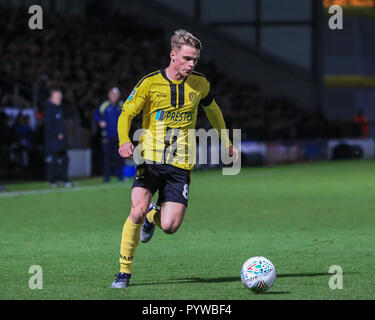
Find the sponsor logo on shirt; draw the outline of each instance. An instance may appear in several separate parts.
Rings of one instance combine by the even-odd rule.
[[[187,121],[187,122],[192,121],[192,117],[193,113],[192,111],[186,112],[178,112],[172,111],[166,112],[163,110],[159,110],[156,114],[155,119],[161,121],[163,120],[168,121],[180,122]]]

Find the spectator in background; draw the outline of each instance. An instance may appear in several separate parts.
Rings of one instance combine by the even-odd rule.
[[[104,165],[104,181],[109,183],[112,170],[111,170],[113,162],[114,173],[117,177],[118,181],[123,181],[123,175],[122,171],[123,165],[123,160],[118,153],[119,143],[118,139],[117,126],[118,119],[121,112],[123,102],[119,100],[120,98],[120,92],[118,88],[114,87],[108,91],[108,100],[104,101],[94,112],[95,121],[96,121],[101,129],[102,133],[103,167]]]
[[[3,187],[3,183],[2,179],[4,170],[9,163],[10,151],[10,146],[15,140],[13,131],[10,124],[10,118],[4,113],[6,112],[1,112],[0,115],[0,192],[7,190]]]
[[[0,192],[6,191],[4,187],[2,186],[1,177],[0,179]]]
[[[5,191],[3,186],[2,185],[2,181],[1,176],[2,172],[3,156],[3,150],[4,138],[2,130],[3,125],[4,127],[3,120],[3,113],[0,113],[0,192]]]
[[[369,129],[369,124],[368,119],[364,116],[363,111],[362,109],[359,109],[354,119],[354,122],[359,126],[360,130],[360,138],[364,139],[367,138],[370,128]]]
[[[30,125],[30,117],[27,115],[23,115],[22,108],[18,114],[15,120],[13,125],[13,129],[17,139],[17,152],[20,158],[20,162],[23,167],[28,167],[30,162],[30,154],[32,147],[32,129]]]
[[[1,153],[0,155],[0,192],[6,191],[2,184],[2,179],[1,177],[2,171],[1,167],[2,163]]]
[[[2,167],[4,159],[3,158],[2,146],[0,145],[0,192],[6,191],[7,190],[3,187],[2,176]],[[0,143],[1,144],[1,140]]]
[[[44,119],[45,124],[44,127],[44,138],[46,158],[45,157],[46,166],[46,176],[52,188],[57,188],[57,180],[60,178],[66,187],[73,187],[72,183],[68,180],[68,171],[69,159],[67,151],[68,149],[68,145],[64,123],[64,114],[61,106],[63,97],[61,89],[52,89],[50,92],[50,96],[48,100],[47,98]]]

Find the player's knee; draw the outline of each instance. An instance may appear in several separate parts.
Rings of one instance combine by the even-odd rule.
[[[164,232],[168,234],[172,234],[176,233],[180,225],[176,223],[167,223],[169,224],[162,225],[162,228]]]
[[[176,233],[178,228],[174,228],[170,227],[171,228],[164,228],[163,231],[167,234],[172,234]]]
[[[139,224],[143,223],[147,212],[147,207],[142,205],[131,206],[130,217],[131,219],[134,223]]]

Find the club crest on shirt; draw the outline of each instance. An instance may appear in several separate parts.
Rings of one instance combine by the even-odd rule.
[[[189,98],[191,102],[195,102],[197,98],[197,93],[195,92],[190,92],[189,94]]]

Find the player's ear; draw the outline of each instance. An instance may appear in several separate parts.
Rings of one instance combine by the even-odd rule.
[[[176,53],[173,49],[172,51],[171,49],[170,56],[171,61],[173,61],[174,63],[175,59]]]

